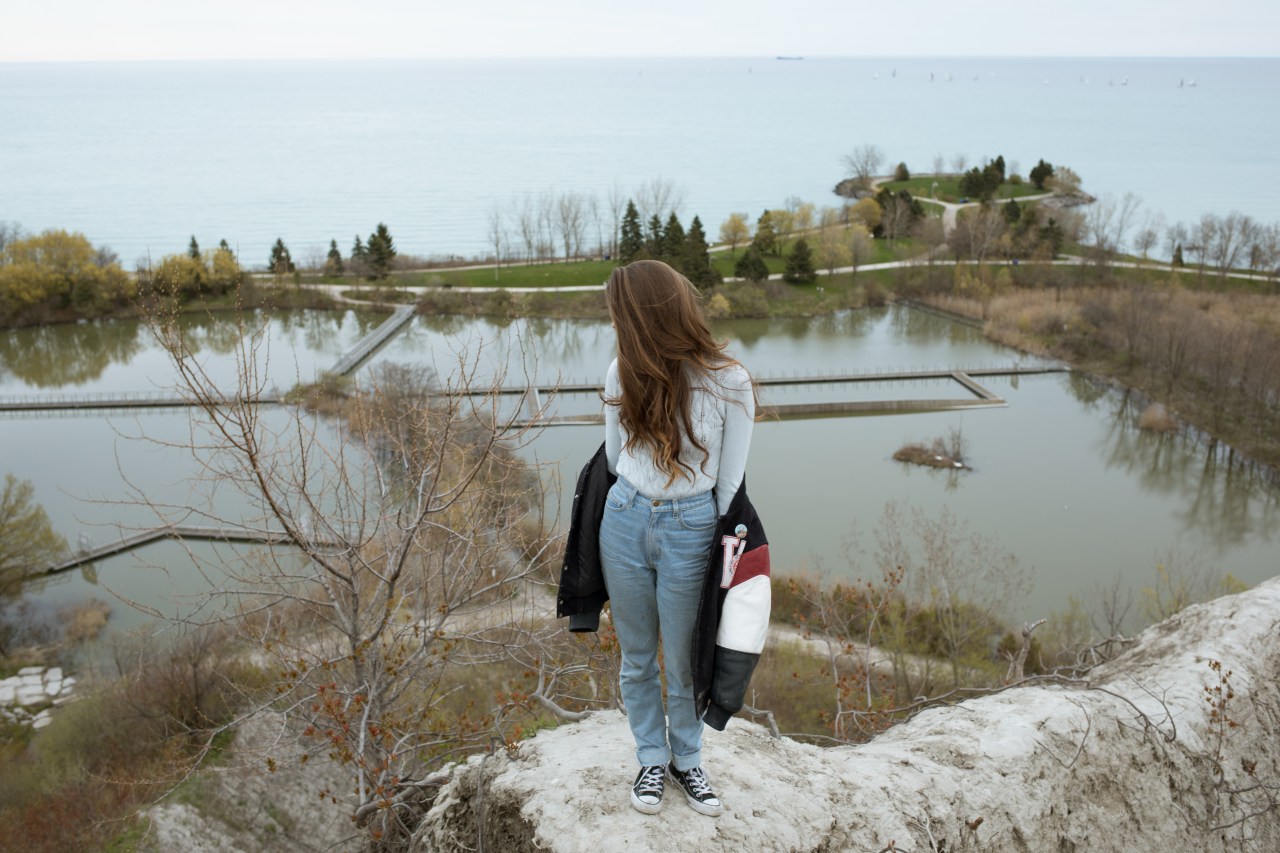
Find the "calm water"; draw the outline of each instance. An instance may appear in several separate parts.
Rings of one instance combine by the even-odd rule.
[[[984,381],[1009,402],[1009,407],[948,413],[762,422],[756,428],[748,474],[752,494],[766,522],[778,572],[819,568],[841,577],[870,567],[868,556],[855,551],[852,569],[844,542],[856,528],[867,547],[887,501],[894,501],[935,514],[945,506],[973,532],[998,539],[1033,577],[1034,589],[1026,602],[1012,602],[1014,618],[1033,618],[1065,607],[1066,598],[1119,575],[1131,584],[1145,584],[1169,548],[1252,584],[1277,573],[1276,540],[1280,532],[1280,493],[1240,467],[1229,468],[1190,440],[1141,434],[1134,426],[1138,411],[1122,395],[1077,377],[1050,375]],[[164,442],[183,443],[190,428],[183,412],[133,416],[0,419],[0,446],[5,447],[5,468],[32,482],[59,530],[74,544],[82,531],[101,544],[116,537],[116,525],[147,525],[155,518],[132,497],[138,492],[176,504],[205,501],[189,456]],[[881,309],[806,320],[736,321],[719,326],[748,366],[762,374],[849,368],[864,370],[1016,363],[1020,355],[992,344],[972,328],[906,309]],[[504,323],[466,318],[419,318],[374,359],[434,364],[444,373],[462,350],[487,375],[527,363],[536,375],[600,381],[613,347],[613,336],[605,322],[543,321]],[[115,592],[172,611],[171,596],[196,589],[189,557],[174,543],[104,561],[95,568],[102,587],[76,574],[44,592],[47,603]],[[601,440],[600,427],[559,427],[546,430],[525,452],[569,481]],[[890,457],[906,440],[929,440],[961,428],[976,470],[960,476],[905,466]],[[108,372],[121,377],[120,387],[143,391],[163,377],[151,367],[150,345],[144,337],[132,355],[115,358]],[[299,323],[322,341],[349,334],[352,315],[314,313]],[[956,395],[955,386],[872,385],[882,399]],[[48,329],[49,340],[79,351],[78,326]],[[215,494],[210,505],[232,516],[245,511],[227,494]],[[285,340],[305,342],[284,323],[270,327]],[[571,405],[586,410],[600,403],[579,399]],[[327,344],[312,355],[327,362]],[[285,421],[277,409],[267,422]],[[117,607],[124,622],[137,618]]]
[[[780,206],[790,195],[830,205],[832,186],[844,175],[838,157],[860,143],[875,143],[916,171],[930,170],[935,153],[967,155],[970,164],[1000,153],[1025,174],[1039,158],[1074,167],[1094,195],[1137,193],[1172,222],[1236,209],[1267,222],[1280,220],[1280,196],[1271,189],[1279,173],[1280,59],[810,59],[795,63],[749,58],[501,61],[0,64],[0,216],[34,230],[63,226],[113,247],[130,267],[141,256],[182,251],[193,233],[209,248],[225,237],[250,265],[265,265],[270,244],[279,236],[304,260],[336,238],[343,250],[386,220],[403,252],[471,255],[486,251],[486,212],[547,189],[605,196],[614,184],[627,191],[659,175],[685,188],[684,218],[699,214],[712,235],[728,213]]]

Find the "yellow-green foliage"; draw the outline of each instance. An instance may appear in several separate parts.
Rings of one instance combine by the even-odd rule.
[[[220,249],[206,252],[198,259],[186,254],[177,254],[166,256],[154,267],[140,273],[140,284],[147,292],[158,293],[177,297],[184,300],[206,295],[218,296],[230,291],[242,282],[244,275],[234,254],[226,249]]]
[[[0,253],[0,323],[13,324],[33,323],[66,318],[96,316],[128,303],[135,293],[135,285],[109,252],[96,249],[83,234],[49,229],[41,234],[7,243]]]

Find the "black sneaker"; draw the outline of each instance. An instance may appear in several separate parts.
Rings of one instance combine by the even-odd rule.
[[[684,794],[688,803],[695,811],[708,816],[717,816],[722,813],[723,807],[720,800],[711,788],[708,778],[700,766],[683,772],[676,768],[673,762],[666,767],[666,772],[669,777]]]
[[[641,768],[632,787],[630,796],[632,805],[639,811],[646,814],[657,814],[661,808],[664,789],[664,769],[662,765],[654,765]]]

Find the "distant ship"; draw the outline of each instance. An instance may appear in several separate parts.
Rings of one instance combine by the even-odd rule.
[[[803,56],[790,56],[778,55],[775,60],[786,61],[797,61],[805,59]]]

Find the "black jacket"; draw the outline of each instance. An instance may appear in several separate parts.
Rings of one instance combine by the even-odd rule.
[[[730,717],[742,707],[750,677],[758,661],[767,634],[770,606],[770,562],[767,538],[759,518],[747,496],[744,480],[717,526],[707,564],[694,631],[692,663],[696,712],[711,727],[723,731]],[[600,611],[608,597],[600,561],[598,537],[607,495],[616,477],[608,472],[603,444],[578,474],[557,602],[557,616],[570,618],[570,631],[597,631]]]

